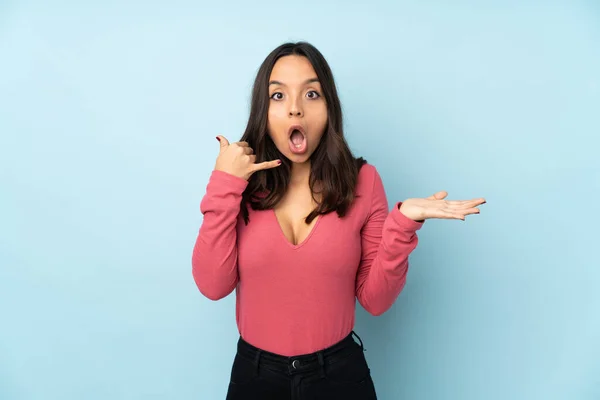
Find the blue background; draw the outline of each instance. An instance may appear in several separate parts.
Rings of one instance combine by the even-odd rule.
[[[308,40],[319,48],[333,67],[344,108],[346,133],[353,150],[380,169],[390,202],[447,190],[451,199],[487,197],[481,214],[462,221],[428,221],[420,233],[420,244],[412,256],[408,284],[392,309],[381,317],[372,317],[359,307],[356,329],[363,339],[381,400],[600,399],[600,263],[597,256],[599,183],[598,138],[600,131],[600,3],[596,1],[512,1],[226,2],[147,2],[4,1],[0,5],[0,399],[224,399],[237,336],[233,295],[214,303],[200,296],[191,276],[191,251],[201,220],[199,204],[218,151],[217,133],[237,141],[246,125],[251,84],[259,64],[272,49],[286,40]]]

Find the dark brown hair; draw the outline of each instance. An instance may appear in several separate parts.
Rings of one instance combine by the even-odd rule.
[[[272,51],[261,64],[253,85],[249,119],[241,141],[246,141],[254,151],[257,163],[281,158],[282,165],[276,168],[259,171],[252,175],[242,197],[241,211],[246,225],[249,220],[247,204],[256,210],[272,209],[281,199],[285,193],[290,179],[291,163],[277,148],[268,134],[269,80],[273,68],[277,60],[283,56],[294,55],[306,57],[312,65],[318,77],[327,106],[328,121],[320,143],[310,158],[311,168],[309,183],[314,198],[316,191],[316,184],[319,183],[321,198],[319,204],[306,218],[307,224],[319,215],[335,211],[341,218],[345,215],[355,197],[354,191],[357,183],[358,172],[366,160],[354,157],[344,137],[341,104],[337,92],[332,72],[327,62],[318,49],[306,42],[284,43]]]

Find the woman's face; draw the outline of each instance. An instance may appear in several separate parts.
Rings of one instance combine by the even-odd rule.
[[[302,56],[291,55],[282,57],[276,62],[271,73],[269,81],[268,133],[279,151],[292,162],[299,163],[306,162],[318,146],[327,124],[327,107],[317,75],[308,59]]]

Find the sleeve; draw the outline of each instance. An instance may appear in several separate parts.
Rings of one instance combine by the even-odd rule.
[[[206,188],[206,193],[201,202],[200,207],[203,219],[192,253],[192,274],[198,288],[203,295],[212,300],[219,300],[230,294],[236,286],[238,281],[237,260],[237,223],[242,195],[248,183],[246,180],[218,170],[213,170]]]
[[[356,294],[360,304],[372,315],[381,315],[391,307],[405,285],[408,268],[408,259],[411,252],[416,248],[418,241],[417,232],[422,226],[424,222],[417,222],[407,217],[398,210],[402,202],[397,202],[390,213],[381,177],[374,168],[373,186],[370,209],[365,223],[361,232],[362,253],[361,260],[357,273]]]

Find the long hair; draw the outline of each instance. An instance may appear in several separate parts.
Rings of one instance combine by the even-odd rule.
[[[307,42],[283,43],[271,52],[262,63],[255,78],[252,93],[249,119],[241,141],[246,141],[254,151],[257,163],[280,158],[283,164],[276,168],[258,171],[250,177],[249,183],[242,196],[241,210],[245,223],[249,222],[248,204],[255,210],[272,209],[284,196],[290,179],[291,163],[277,148],[268,134],[269,80],[273,68],[277,60],[283,56],[292,55],[305,56],[312,65],[320,82],[327,107],[328,120],[324,133],[318,146],[310,158],[311,164],[309,183],[314,200],[318,183],[320,198],[318,205],[305,219],[307,225],[319,215],[326,214],[335,211],[340,218],[345,215],[354,199],[359,170],[367,160],[354,157],[344,137],[341,105],[331,69],[320,51]]]

